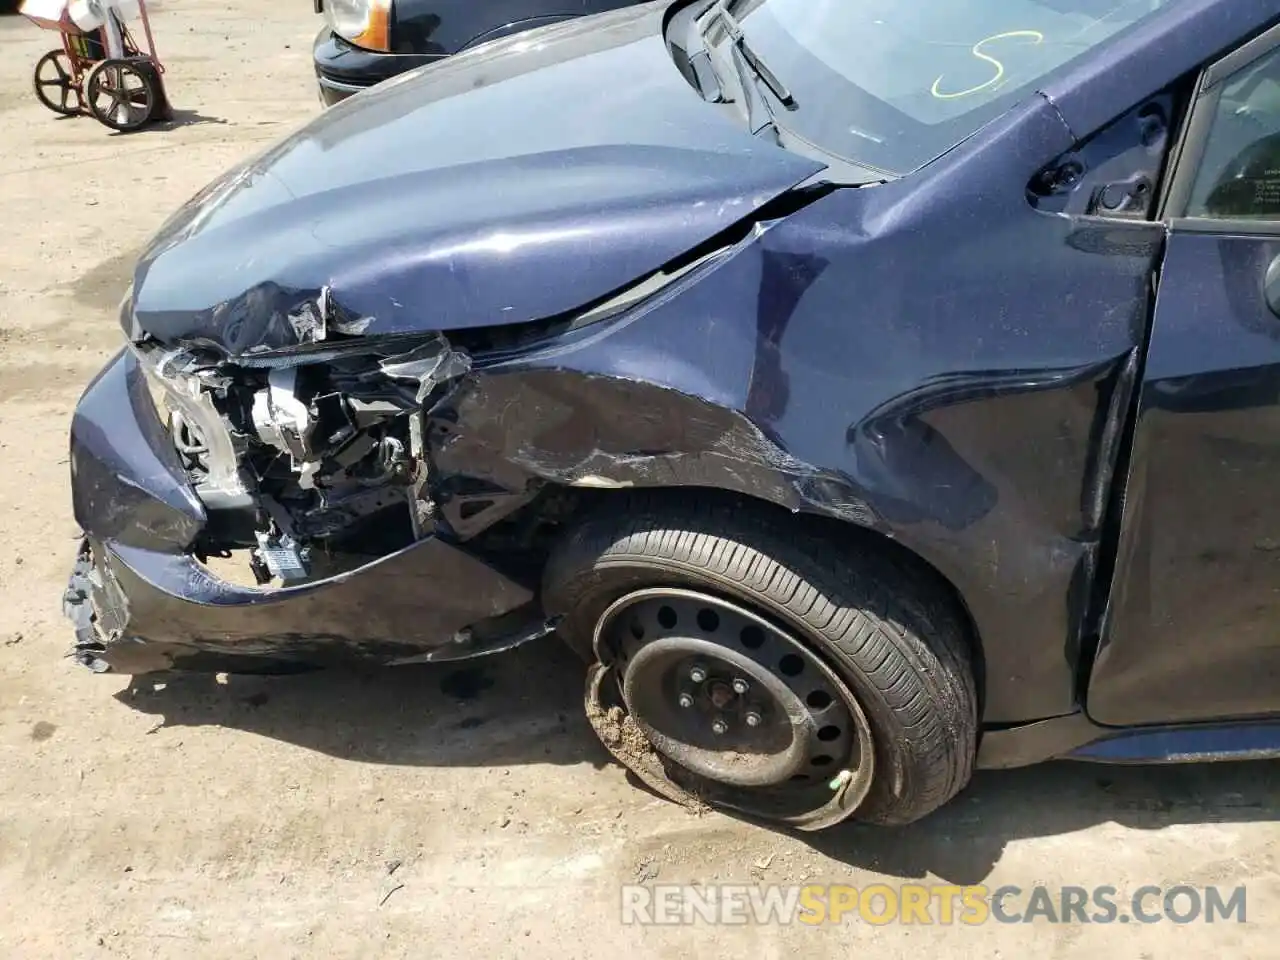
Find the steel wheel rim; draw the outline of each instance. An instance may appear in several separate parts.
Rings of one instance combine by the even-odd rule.
[[[64,51],[55,50],[47,53],[38,61],[35,71],[34,80],[37,95],[43,104],[54,112],[66,115],[73,115],[81,112],[82,106],[79,92],[70,73],[63,65],[63,60],[70,62]],[[55,75],[51,77],[44,76],[47,66],[52,66]],[[54,101],[49,92],[52,88],[59,91],[58,99]],[[69,102],[73,93],[75,94],[75,105],[71,106]]]
[[[90,109],[99,120],[118,130],[136,129],[148,120],[154,108],[154,99],[151,81],[141,70],[127,63],[104,62],[89,78],[87,94]]]
[[[869,790],[874,768],[874,749],[870,726],[854,694],[823,660],[788,631],[739,604],[711,594],[679,588],[650,588],[629,593],[613,602],[600,619],[596,633],[598,655],[616,665],[622,702],[653,747],[678,773],[682,787],[715,804],[772,820],[801,823],[823,814],[836,796],[843,815],[860,804]]]

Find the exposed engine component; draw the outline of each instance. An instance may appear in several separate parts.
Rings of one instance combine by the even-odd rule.
[[[307,439],[312,423],[308,409],[296,395],[297,368],[270,371],[268,378],[268,386],[254,395],[252,410],[252,422],[261,439],[293,457],[296,467],[305,459]]]
[[[272,578],[278,578],[287,584],[306,580],[310,574],[310,552],[308,548],[299,545],[288,535],[275,536],[263,531],[257,531],[258,547],[253,557],[255,571],[260,582],[266,582]]]
[[[220,543],[211,544],[211,553],[225,548],[227,538],[251,549],[251,564],[259,581],[299,582],[311,576],[313,545],[342,554],[357,539],[360,553],[386,553],[430,533],[435,507],[427,490],[428,469],[423,426],[425,405],[439,386],[468,372],[471,360],[438,336],[378,351],[376,344],[338,345],[314,356],[293,354],[271,367],[256,357],[250,365],[225,363],[184,351],[169,352],[145,344],[138,347],[158,409],[165,411],[171,437],[207,507],[236,515],[239,521],[219,524]]]

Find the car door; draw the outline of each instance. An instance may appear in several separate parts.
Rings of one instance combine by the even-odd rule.
[[[1087,711],[1108,726],[1257,717],[1280,713],[1280,46],[1278,27],[1208,68],[1199,80],[1163,208],[1168,229],[1138,403],[1113,587],[1087,692]]]

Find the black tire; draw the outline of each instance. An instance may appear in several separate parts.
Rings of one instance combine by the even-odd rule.
[[[109,59],[98,62],[87,74],[84,81],[84,100],[91,114],[102,124],[119,132],[131,132],[140,129],[153,119],[159,100],[157,77],[152,64],[143,58]]]
[[[44,54],[37,63],[33,73],[33,89],[40,102],[49,110],[62,116],[76,116],[84,111],[79,89],[75,86],[70,60],[65,50],[55,49]]]
[[[573,527],[552,551],[544,573],[543,602],[549,614],[562,616],[560,635],[588,658],[595,625],[608,606],[623,595],[644,587],[667,586],[699,589],[749,604],[756,612],[789,629],[834,669],[854,693],[869,721],[876,753],[874,781],[855,818],[882,824],[906,824],[927,815],[959,793],[971,778],[978,730],[978,702],[968,630],[956,603],[932,576],[878,548],[857,552],[798,518],[753,505],[740,506],[685,493],[678,500],[658,493],[631,495]]]

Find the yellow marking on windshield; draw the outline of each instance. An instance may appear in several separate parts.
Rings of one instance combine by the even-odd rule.
[[[994,35],[979,41],[972,47],[972,52],[975,57],[992,65],[996,72],[990,79],[983,83],[962,91],[946,93],[940,91],[940,85],[945,77],[940,74],[931,87],[931,93],[936,99],[948,100],[966,97],[990,88],[1000,82],[1006,72],[1004,66],[998,59],[982,51],[983,46],[1001,40],[1017,38],[1027,38],[1037,45],[1044,41],[1044,35],[1037,30],[1017,30]]]

